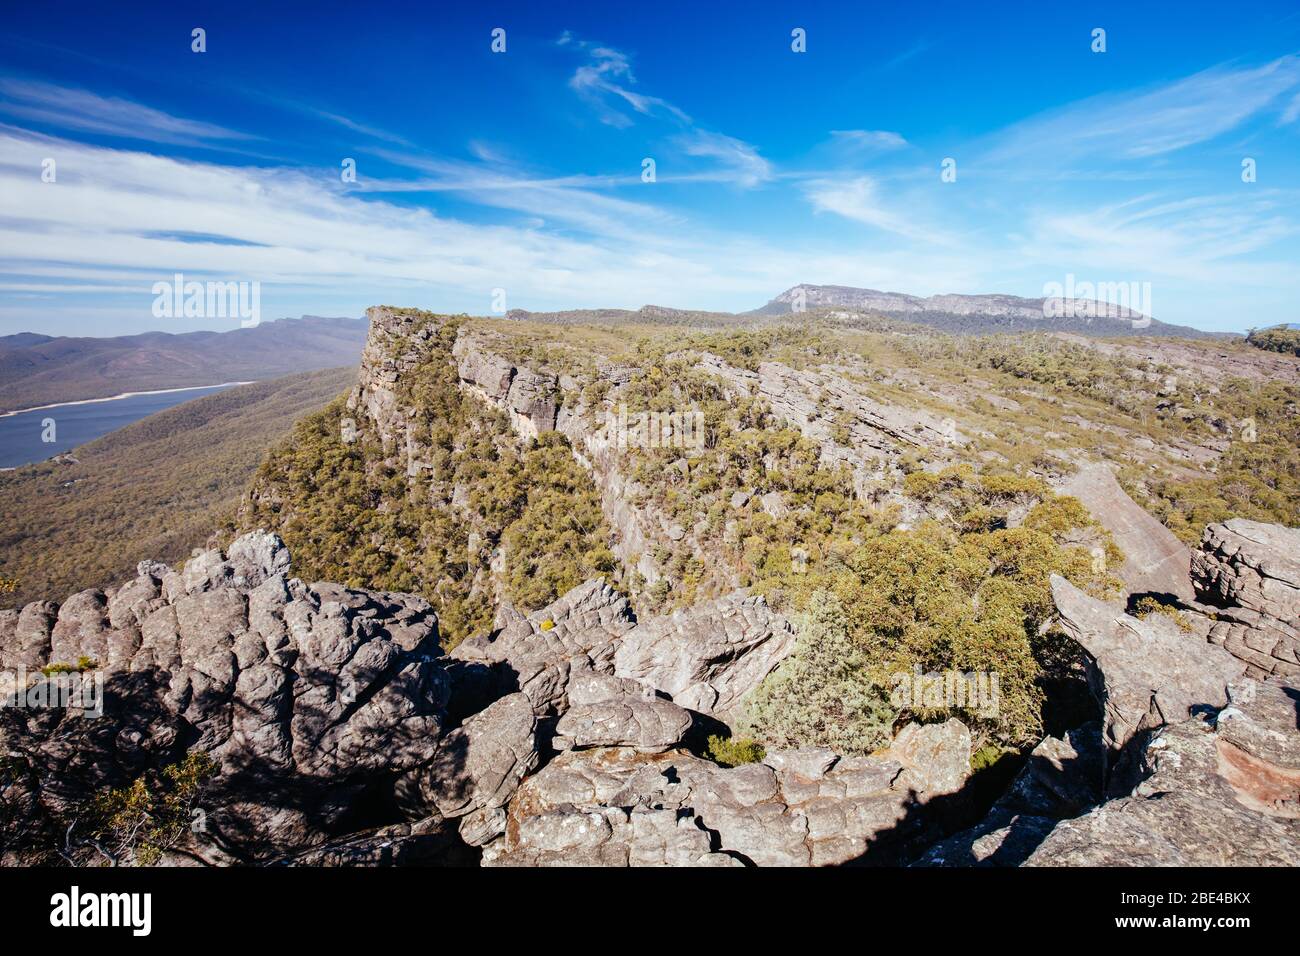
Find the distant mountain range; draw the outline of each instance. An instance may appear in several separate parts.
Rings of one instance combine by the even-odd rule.
[[[780,316],[805,311],[839,310],[873,314],[934,327],[951,333],[972,334],[1029,331],[1070,332],[1093,336],[1152,335],[1186,337],[1214,337],[1213,333],[1162,322],[1132,309],[1093,299],[1053,297],[1027,298],[1001,294],[969,295],[943,294],[923,298],[907,294],[841,286],[798,284],[747,315]]]
[[[158,332],[108,338],[51,336],[29,332],[0,337],[0,412],[57,403],[109,397],[122,393],[277,378],[292,373],[357,364],[366,338],[367,323],[364,319],[307,316],[297,319],[283,319],[223,332],[205,331],[178,334]]]
[[[126,392],[217,384],[230,381],[264,380],[296,372],[355,364],[365,343],[366,320],[306,316],[221,332],[166,333],[154,332],[112,338],[56,337],[30,332],[0,336],[0,412],[56,403],[108,397]],[[1098,337],[1133,336],[1218,337],[1193,328],[1165,323],[1138,312],[1088,298],[1025,298],[1003,294],[914,296],[909,294],[840,286],[799,284],[777,296],[760,308],[740,314],[676,309],[650,305],[634,310],[600,308],[545,313],[514,309],[505,318],[567,324],[638,324],[720,328],[760,325],[804,312],[821,315],[842,313],[856,325],[911,323],[961,335],[1037,331],[1068,332]]]
[[[1199,338],[1222,336],[1186,326],[1164,323],[1136,310],[1096,299],[1052,297],[1030,299],[1005,294],[912,296],[908,294],[842,286],[801,284],[788,289],[758,309],[740,313],[701,311],[646,305],[637,310],[601,308],[549,312],[509,311],[507,319],[567,324],[652,325],[675,325],[718,328],[761,325],[802,313],[824,316],[839,313],[855,326],[903,329],[901,323],[927,326],[955,334],[986,334],[1034,331],[1068,332],[1095,337],[1140,336],[1164,336]]]

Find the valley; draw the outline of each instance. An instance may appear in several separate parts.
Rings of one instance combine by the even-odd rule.
[[[351,369],[332,369],[235,387],[158,412],[76,448],[73,454],[0,473],[0,576],[18,583],[6,599],[25,604],[63,592],[109,585],[150,553],[164,560],[181,560],[219,529],[224,515],[234,513],[247,483],[268,447],[289,431],[297,418],[326,404],[348,386],[354,374]]]
[[[367,332],[363,320],[306,316],[265,322],[254,328],[183,333],[151,332],[136,335],[100,338],[52,336],[27,332],[0,338],[0,413],[55,404],[108,398],[130,393],[264,380],[302,371],[337,367],[355,362]]]

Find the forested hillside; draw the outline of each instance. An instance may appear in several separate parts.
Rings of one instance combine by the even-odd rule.
[[[130,573],[142,556],[177,562],[206,541],[235,508],[253,473],[273,442],[281,439],[301,416],[314,412],[348,387],[355,378],[355,369],[336,368],[238,387],[176,406],[73,450],[76,461],[47,461],[0,473],[0,577],[17,580],[16,592],[0,596],[2,606],[15,606],[107,584]]]

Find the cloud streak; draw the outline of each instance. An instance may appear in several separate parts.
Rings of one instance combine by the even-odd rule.
[[[0,80],[0,94],[8,100],[0,102],[0,113],[26,120],[47,124],[63,130],[182,145],[202,145],[251,139],[248,135],[209,123],[177,117],[127,99],[101,96],[88,91],[41,82],[6,78]]]

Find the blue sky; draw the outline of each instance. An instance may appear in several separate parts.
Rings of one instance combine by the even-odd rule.
[[[540,309],[654,305],[749,310],[797,282],[844,284],[920,294],[1000,292],[1039,297],[1049,282],[1151,282],[1152,314],[1161,319],[1225,331],[1300,319],[1300,10],[1292,3],[1036,3],[883,5],[856,3],[465,4],[462,12],[436,4],[47,4],[12,6],[0,44],[0,330],[92,335],[234,327],[230,319],[155,319],[151,287],[181,271],[187,279],[260,282],[263,315],[356,314],[378,302],[488,315],[494,304]],[[207,52],[191,51],[192,28],[205,29]],[[492,29],[505,29],[506,52],[492,53]],[[793,29],[806,30],[806,53],[791,50]],[[356,182],[341,181],[344,159],[356,160]],[[1105,29],[1105,53],[1092,52],[1094,28]],[[956,182],[940,178],[946,158],[956,160]],[[1255,160],[1256,182],[1242,182],[1245,158]],[[45,159],[55,159],[55,182],[41,181]],[[642,181],[644,159],[655,160],[655,182]]]

